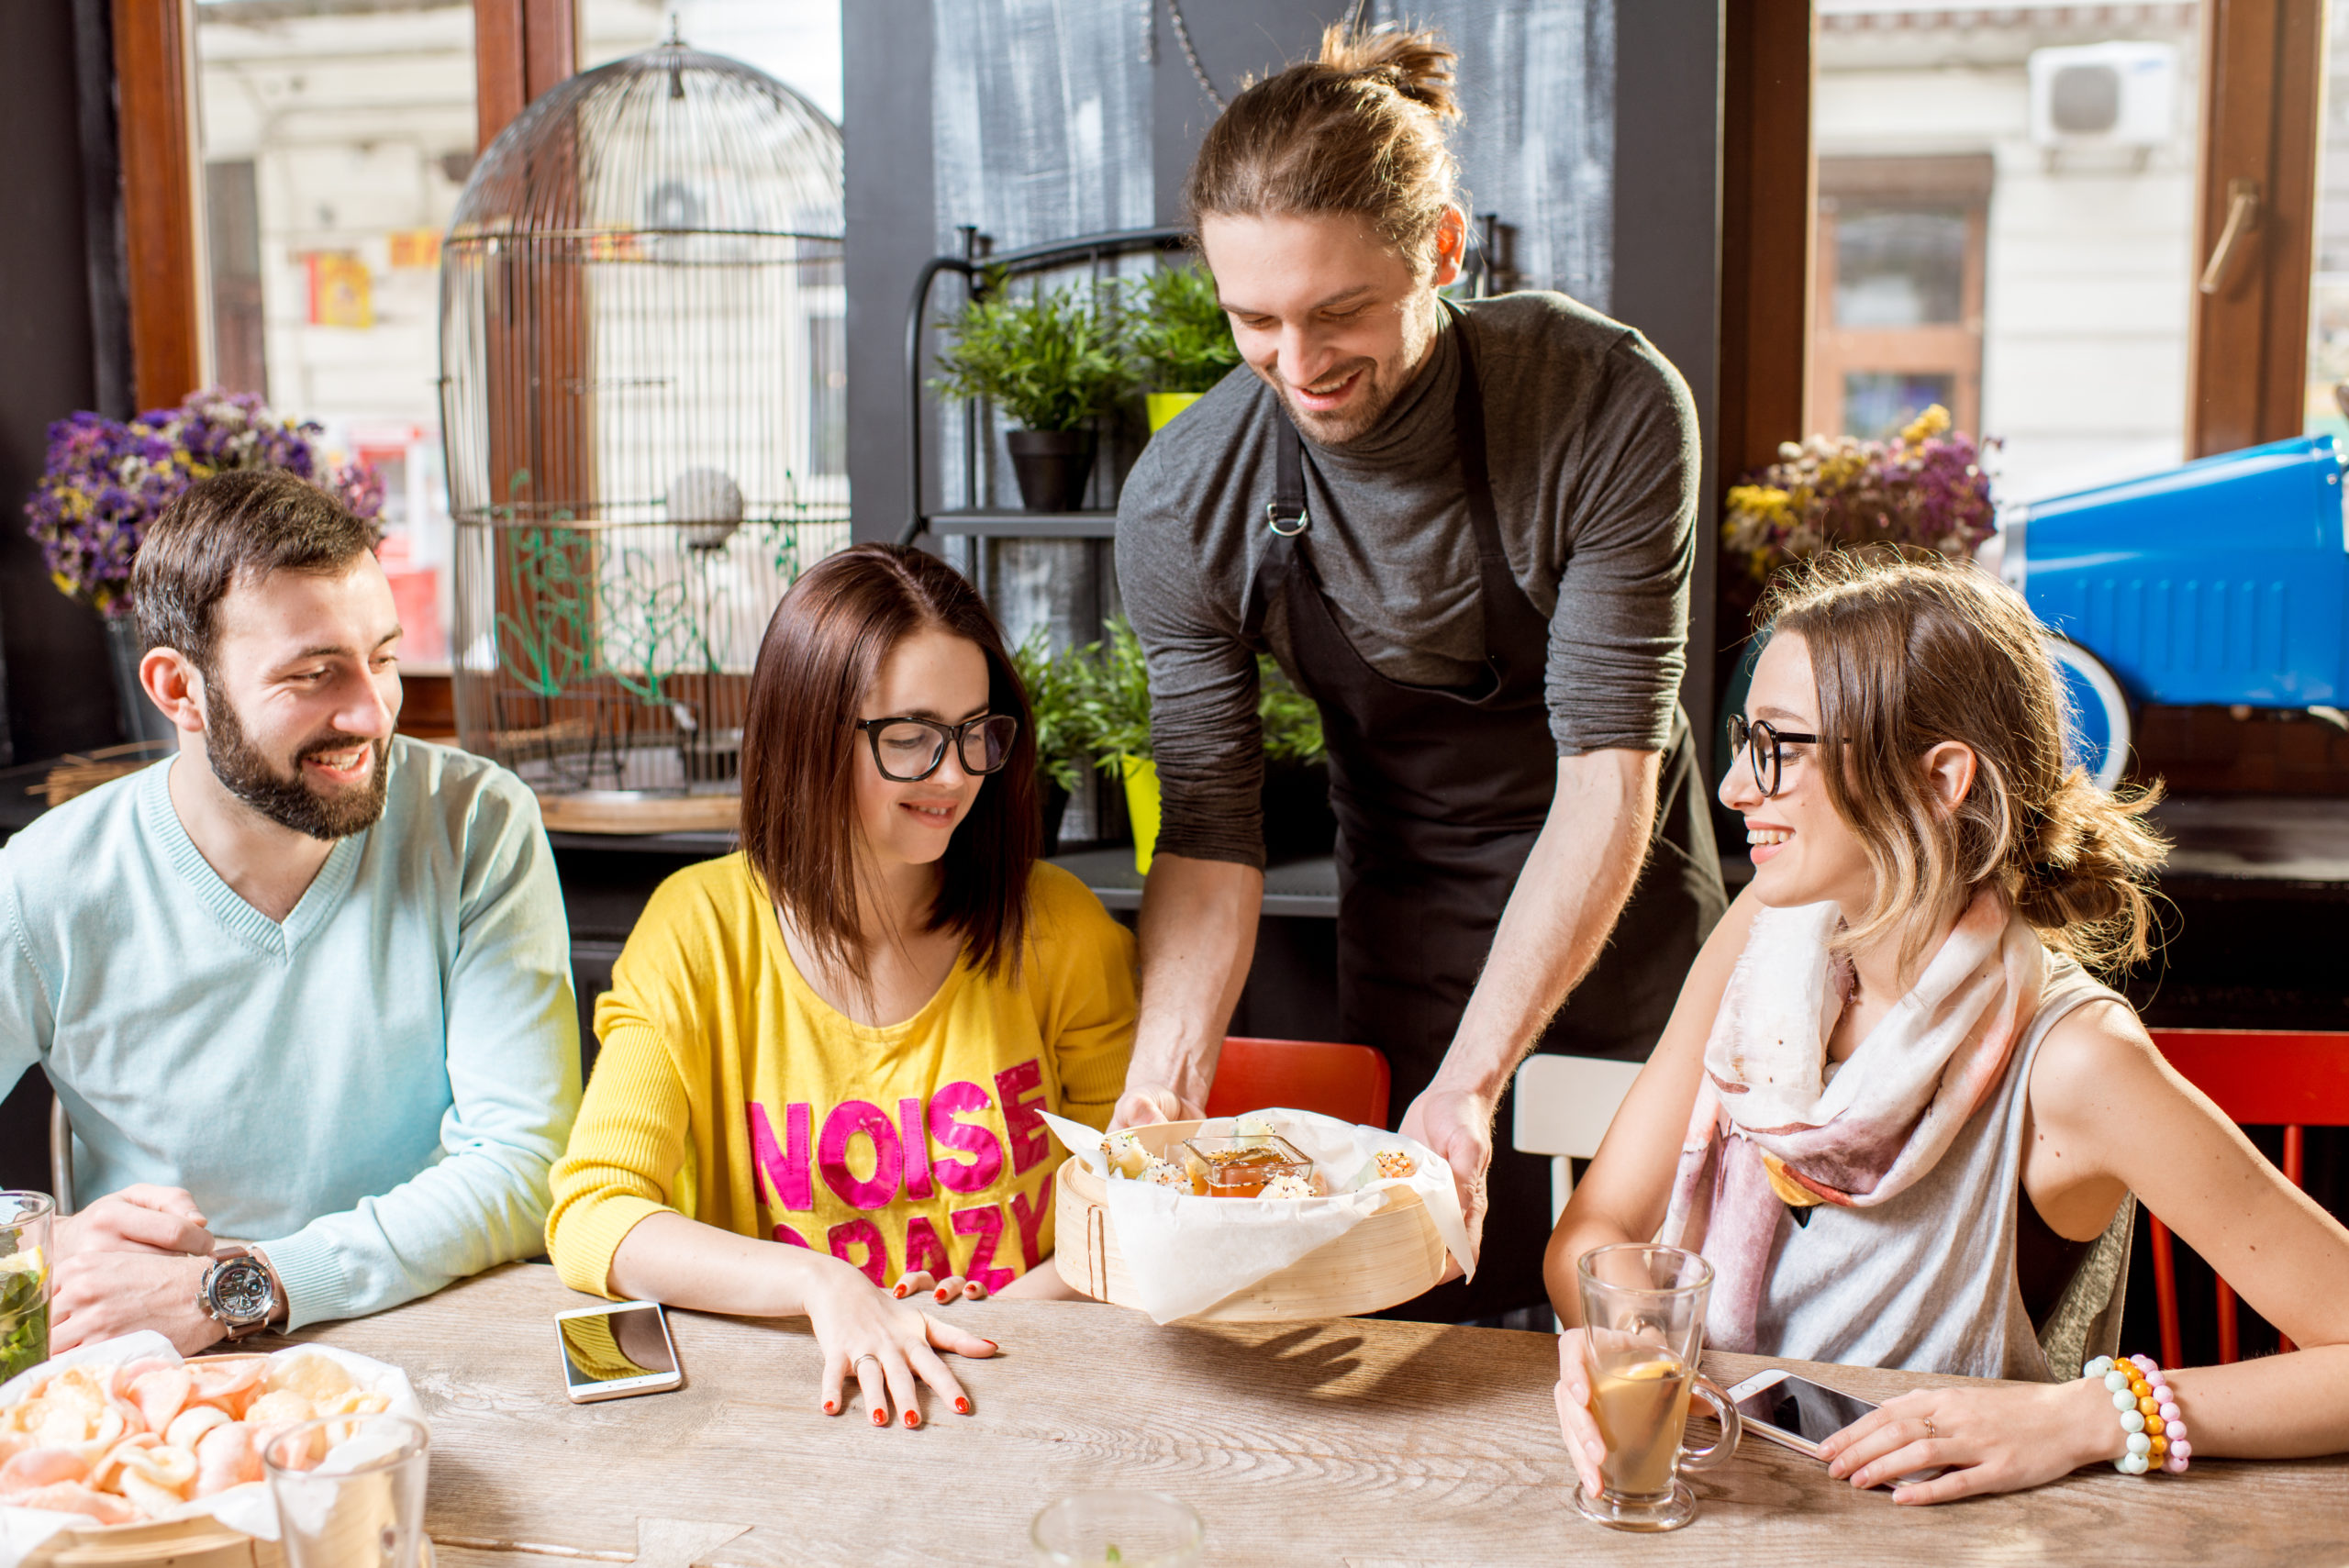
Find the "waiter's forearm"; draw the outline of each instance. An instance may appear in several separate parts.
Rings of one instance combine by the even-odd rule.
[[[1225,1030],[1249,972],[1263,898],[1264,873],[1250,864],[1167,855],[1155,857],[1147,878],[1140,927],[1142,985],[1134,1051],[1127,1080],[1128,1091],[1150,1087],[1172,1089],[1188,1106],[1204,1106]]]
[[[1468,1090],[1496,1101],[1520,1062],[1600,953],[1637,882],[1647,853],[1654,818],[1661,759],[1656,752],[1610,750],[1561,758],[1553,806],[1506,906],[1491,951],[1436,1081],[1436,1087]]]

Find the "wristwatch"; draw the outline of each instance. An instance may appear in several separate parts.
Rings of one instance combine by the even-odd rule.
[[[222,1326],[226,1340],[236,1341],[259,1331],[268,1326],[282,1298],[273,1272],[263,1258],[246,1248],[232,1246],[219,1249],[200,1284],[199,1304],[207,1315]]]

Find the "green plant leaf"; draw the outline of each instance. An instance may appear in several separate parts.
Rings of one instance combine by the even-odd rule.
[[[950,396],[987,398],[1022,428],[1040,431],[1073,431],[1113,406],[1133,385],[1108,285],[1070,284],[1052,290],[1035,284],[1025,299],[1008,295],[999,273],[957,316],[941,325],[954,339],[938,357],[933,387]]]
[[[1161,393],[1205,393],[1219,382],[1241,360],[1227,313],[1222,309],[1212,276],[1202,266],[1165,264],[1127,284],[1127,340],[1143,386]]]

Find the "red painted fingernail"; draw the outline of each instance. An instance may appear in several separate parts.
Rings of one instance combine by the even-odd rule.
[[[954,1407],[958,1413],[968,1415],[972,1409],[972,1405],[967,1397],[958,1396],[954,1402]]]
[[[837,1414],[838,1408],[837,1401],[826,1400],[822,1407],[824,1413],[828,1415]]]
[[[877,1409],[873,1412],[872,1419],[874,1425],[885,1425],[886,1421],[885,1411]]]
[[[904,1412],[904,1422],[908,1429],[918,1428],[920,1423],[918,1413],[911,1408]]]
[[[986,1344],[991,1351],[1000,1350],[996,1342],[987,1340],[984,1340],[981,1341]]]

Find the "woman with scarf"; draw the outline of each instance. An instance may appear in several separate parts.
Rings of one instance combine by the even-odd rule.
[[[2124,998],[2089,977],[2145,957],[2150,878],[2166,851],[2143,818],[2158,792],[2124,799],[2099,791],[2064,761],[2060,700],[2035,621],[2019,595],[1971,567],[1837,559],[1779,591],[1720,798],[1745,817],[1756,873],[1698,957],[1667,1029],[1555,1229],[1545,1259],[1550,1296],[1566,1325],[1578,1323],[1575,1262],[1594,1246],[1654,1238],[1703,1252],[1715,1271],[1706,1336],[1715,1349],[2038,1384],[2035,1387],[1923,1389],[1892,1400],[1823,1445],[1831,1473],[1864,1487],[1942,1466],[1938,1478],[1898,1485],[1894,1499],[1915,1504],[2034,1486],[2099,1460],[2131,1473],[2182,1469],[2190,1456],[2290,1457],[2349,1451],[2349,1232],[2286,1181],[2208,1099],[2167,1067]],[[2114,1364],[2129,1238],[2141,1198],[2299,1349],[2241,1364],[2184,1370]],[[1578,1329],[1563,1336],[1557,1403],[1570,1453],[1594,1490],[1600,1444]]]

